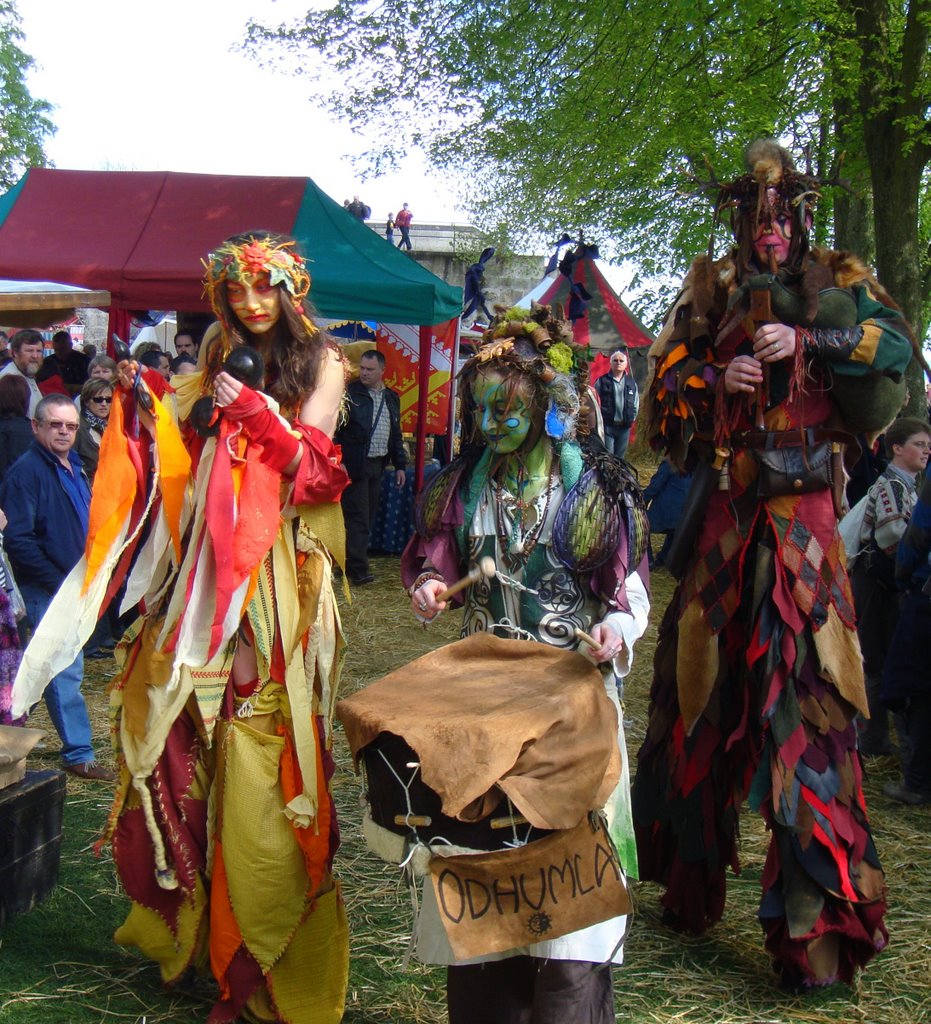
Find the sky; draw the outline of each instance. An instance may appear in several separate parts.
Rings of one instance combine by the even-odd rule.
[[[358,170],[358,155],[367,149],[366,140],[353,133],[346,124],[331,119],[309,95],[310,85],[301,78],[259,67],[255,59],[235,49],[249,17],[276,24],[306,10],[310,0],[72,0],[16,0],[25,36],[22,47],[37,64],[28,78],[31,95],[51,102],[57,131],[45,148],[54,167],[87,170],[165,170],[209,173],[309,176],[338,203],[358,194],[379,221],[408,201],[417,222],[468,222],[468,218],[441,181],[430,175],[421,156],[411,156],[398,173],[363,182]]]

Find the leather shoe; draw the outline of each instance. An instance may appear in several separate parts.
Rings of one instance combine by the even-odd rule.
[[[370,573],[359,577],[349,577],[350,583],[354,585],[364,585],[372,583],[375,581],[374,575]]]
[[[85,781],[93,781],[114,782],[116,778],[115,774],[110,770],[94,761],[89,761],[76,764],[67,764],[63,766],[65,771]]]
[[[906,787],[904,783],[898,783],[888,782],[883,787],[883,791],[884,795],[895,801],[912,806],[919,806],[931,803],[931,793],[923,793],[911,790]]]

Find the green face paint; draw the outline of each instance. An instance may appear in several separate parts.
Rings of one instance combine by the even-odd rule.
[[[472,393],[476,403],[479,428],[489,448],[499,454],[510,454],[522,446],[532,426],[531,410],[519,387],[513,391],[504,384],[502,376],[495,371],[478,375],[472,387]]]

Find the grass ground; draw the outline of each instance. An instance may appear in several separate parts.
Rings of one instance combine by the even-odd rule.
[[[865,786],[876,839],[890,888],[889,945],[852,990],[840,986],[802,998],[779,991],[766,958],[755,913],[767,837],[757,817],[746,811],[742,820],[742,875],[730,881],[725,919],[702,939],[688,939],[666,929],[659,920],[657,886],[634,885],[636,915],[626,947],[627,963],[615,972],[618,1020],[638,1024],[915,1024],[931,1021],[931,808],[904,809],[883,798],[880,786],[897,774],[893,758],[870,762]],[[110,938],[126,909],[107,852],[97,859],[91,850],[109,808],[109,786],[79,782],[69,776],[60,882],[53,894],[27,915],[11,920],[0,933],[0,1024],[191,1024],[204,1020],[212,1000],[211,984],[199,981],[186,991],[164,992],[155,967],[134,952],[115,947]],[[367,853],[360,831],[359,782],[353,773],[343,736],[338,735],[335,788],[344,836],[336,866],[346,892],[352,935],[346,1024],[435,1024],[445,1020],[442,971],[404,962],[411,920],[410,897],[396,870]],[[450,615],[425,632],[412,621],[397,576],[397,559],[375,559],[376,583],[357,591],[353,605],[344,609],[344,625],[350,644],[343,689],[354,690],[458,635],[457,615]],[[628,683],[625,714],[634,721],[628,736],[632,759],[644,732],[655,624],[673,591],[670,578],[660,571],[653,577],[654,624],[639,646],[633,674]],[[106,686],[113,662],[89,662],[86,689],[101,750],[107,745]],[[58,766],[54,732],[46,749],[31,757],[31,768]],[[32,724],[44,722],[40,709]]]

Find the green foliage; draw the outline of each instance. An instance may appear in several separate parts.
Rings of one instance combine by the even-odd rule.
[[[467,200],[483,226],[502,221],[545,235],[581,230],[601,242],[605,256],[635,259],[643,278],[679,276],[695,253],[708,246],[711,222],[708,181],[740,173],[742,148],[757,135],[772,134],[808,151],[814,173],[828,178],[844,150],[849,157],[842,171],[861,198],[876,179],[876,157],[862,155],[880,114],[894,118],[899,152],[927,147],[931,68],[920,41],[926,40],[931,0],[681,0],[674,5],[641,0],[609,5],[596,0],[388,0],[339,0],[290,26],[251,26],[247,45],[260,54],[267,43],[282,45],[307,67],[307,50],[316,51],[319,86],[332,110],[376,136],[370,168],[381,171],[410,146],[424,146],[438,167],[469,170]],[[816,240],[829,243],[832,231],[868,242],[869,203],[836,205],[827,197]],[[861,220],[848,231],[846,218]]]
[[[476,263],[485,249],[492,246],[495,250],[494,263],[500,268],[507,267],[516,259],[520,258],[515,249],[507,224],[502,222],[487,229],[478,231],[472,228],[454,231],[452,245],[455,258],[467,267]]]
[[[5,190],[14,185],[28,166],[44,166],[46,159],[43,146],[46,139],[54,133],[55,128],[49,116],[52,110],[51,104],[30,96],[25,79],[26,74],[33,64],[32,58],[21,49],[19,44],[23,39],[19,16],[12,0],[0,0],[0,188]]]

